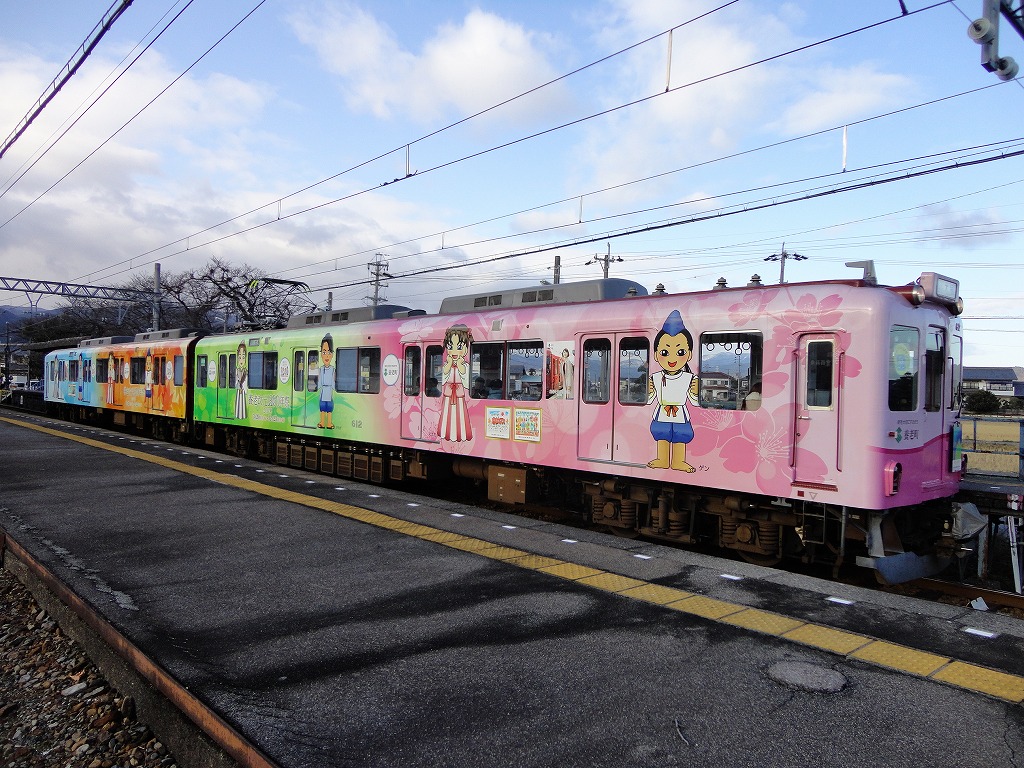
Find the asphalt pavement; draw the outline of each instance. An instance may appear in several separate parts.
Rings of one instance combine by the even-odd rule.
[[[643,542],[623,540],[393,490],[29,417],[0,417],[0,526],[144,651],[281,766],[777,766],[1024,766],[1024,718],[1016,687],[1023,631],[1018,621],[831,585]],[[842,637],[873,637],[947,662],[913,675],[859,650],[823,650]],[[1008,673],[1009,701],[941,680],[951,658]],[[743,627],[761,620],[780,624],[770,632]],[[827,630],[829,642],[799,640]],[[988,639],[962,631],[975,623]],[[716,605],[752,608],[721,613]]]

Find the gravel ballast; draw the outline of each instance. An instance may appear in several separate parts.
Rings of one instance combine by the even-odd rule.
[[[119,768],[177,768],[175,759],[147,726],[136,719],[134,700],[115,691],[74,641],[67,637],[12,573],[0,567],[0,657],[3,661],[0,679],[0,764],[12,768]]]

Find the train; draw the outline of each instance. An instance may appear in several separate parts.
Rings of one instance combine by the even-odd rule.
[[[673,294],[618,277],[446,297],[436,314],[391,304],[294,315],[282,329],[212,334],[187,328],[88,340],[45,357],[44,398],[51,414],[374,483],[398,483],[467,477],[496,503],[558,507],[617,534],[689,544],[707,543],[732,551],[750,562],[772,566],[789,557],[838,569],[846,563],[873,569],[882,581],[897,582],[937,573],[960,546],[951,536],[965,461],[961,441],[963,305],[957,280],[929,271],[903,286],[880,285],[870,262],[857,262],[864,274],[846,279],[766,285],[755,276],[748,285],[730,287],[722,280],[708,290]]]

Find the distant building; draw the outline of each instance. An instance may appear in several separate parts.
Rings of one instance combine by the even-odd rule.
[[[1024,367],[971,367],[965,366],[963,375],[965,394],[978,390],[988,391],[1002,398],[1016,397],[1024,397]]]
[[[736,378],[723,372],[714,371],[700,374],[701,396],[703,400],[725,402],[730,400],[735,402],[737,390],[737,383]]]

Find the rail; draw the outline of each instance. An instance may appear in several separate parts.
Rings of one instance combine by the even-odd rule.
[[[1012,478],[1024,481],[1024,419],[1017,417],[983,416],[979,415],[962,415],[960,419],[963,429],[963,450],[970,455],[968,462],[968,470],[973,474],[991,475],[1004,478]]]

